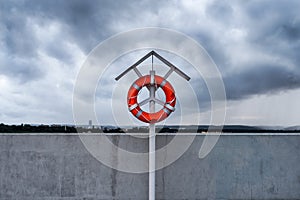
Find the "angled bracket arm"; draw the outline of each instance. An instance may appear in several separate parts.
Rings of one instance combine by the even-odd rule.
[[[138,77],[142,77],[142,75],[140,71],[135,67],[134,69],[133,67],[134,72],[136,73]]]
[[[149,57],[152,55],[152,52],[150,52],[147,54],[131,66],[123,72],[118,76],[114,79],[117,81],[121,78],[131,70],[134,70],[139,77],[143,75],[138,71],[136,67]]]
[[[164,78],[166,79],[170,76],[172,72],[173,72],[175,71],[171,68],[165,75]]]
[[[154,56],[156,57],[165,64],[171,68],[167,73],[165,76],[166,79],[173,71],[175,72],[183,78],[187,80],[188,82],[190,79],[190,77],[183,72],[174,65],[168,61],[160,55],[154,51],[152,51]]]

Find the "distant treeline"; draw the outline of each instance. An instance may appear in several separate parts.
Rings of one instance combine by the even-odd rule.
[[[92,126],[91,128],[87,127],[79,127],[64,125],[59,125],[55,124],[51,125],[43,125],[45,124],[37,125],[24,124],[18,125],[8,125],[1,123],[0,126],[0,133],[82,133],[86,132],[99,133],[120,133],[124,132],[121,128],[117,127],[96,127]]]
[[[56,125],[39,125],[35,126],[27,124],[15,125],[6,125],[2,123],[1,125],[0,123],[0,132],[3,133],[75,133],[77,132],[75,127],[70,126]]]
[[[0,126],[0,133],[148,133],[150,129],[146,126],[136,127],[130,127],[124,128],[112,126],[82,126],[78,127],[65,125],[56,125],[58,124],[50,125],[32,125],[28,124],[14,125],[8,125],[1,123]],[[218,132],[221,130],[225,133],[300,133],[300,129],[282,129],[262,128],[254,126],[232,125],[228,125],[221,127],[217,126],[199,125],[187,125],[183,126],[156,126],[156,133],[175,133],[179,132],[184,133],[197,133]]]

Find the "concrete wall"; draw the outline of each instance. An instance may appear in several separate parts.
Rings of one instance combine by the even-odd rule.
[[[192,145],[182,157],[169,166],[156,172],[156,199],[300,199],[300,136],[253,136],[223,135],[211,153],[205,158],[201,160],[197,156],[204,137],[198,135]],[[9,199],[27,200],[76,199],[88,200],[97,199],[147,199],[148,189],[148,174],[133,174],[120,172],[106,167],[88,153],[78,136],[74,135],[65,136],[61,135],[2,135],[0,137],[0,200]],[[124,144],[147,152],[147,140],[138,139],[127,136],[110,136],[112,140],[117,139],[120,145]],[[157,142],[160,146],[170,140],[173,136],[157,136]]]

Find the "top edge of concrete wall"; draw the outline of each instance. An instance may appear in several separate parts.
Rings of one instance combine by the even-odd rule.
[[[147,133],[0,133],[0,136],[51,136],[74,136],[78,135],[78,136],[82,135],[87,136],[104,136],[102,135],[109,136],[115,135],[126,136],[137,136],[142,135],[144,136],[149,134]],[[233,136],[300,136],[300,133],[296,133],[290,132],[292,133],[159,133],[155,134],[158,136],[169,135],[173,136],[177,135],[182,136],[204,136],[208,135]]]

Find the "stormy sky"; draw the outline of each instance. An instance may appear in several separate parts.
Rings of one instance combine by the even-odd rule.
[[[190,0],[174,1],[98,1],[90,0],[56,1],[36,0],[13,1],[0,0],[0,123],[73,123],[72,108],[72,96],[74,84],[80,68],[90,51],[102,41],[115,34],[137,28],[150,27],[156,27],[167,28],[179,31],[193,38],[203,46],[219,68],[223,78],[227,97],[227,109],[226,124],[275,125],[289,126],[299,124],[300,114],[300,107],[298,101],[300,97],[300,17],[299,13],[300,1],[295,0],[283,1],[263,0],[241,1],[194,1]],[[204,112],[208,112],[207,95],[199,90],[197,94],[203,115],[202,123],[207,123],[208,118]],[[99,102],[106,98],[105,88],[96,95]],[[138,56],[127,58],[126,65],[145,52],[138,52]],[[196,83],[195,79],[191,84],[204,86],[202,82]],[[120,72],[111,70],[112,77]],[[107,120],[103,123],[114,124],[113,121]],[[113,65],[122,63],[121,59]]]

